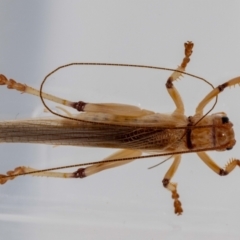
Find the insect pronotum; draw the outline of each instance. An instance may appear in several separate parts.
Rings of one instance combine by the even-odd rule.
[[[0,142],[11,142],[40,143],[47,144],[115,148],[122,149],[101,161],[41,170],[22,166],[16,168],[12,171],[8,171],[6,175],[0,174],[0,185],[21,175],[27,175],[64,178],[83,178],[107,169],[117,167],[131,162],[137,159],[155,156],[172,156],[173,162],[162,181],[163,186],[171,192],[174,203],[174,210],[177,215],[182,214],[183,210],[177,190],[177,183],[170,182],[180,163],[182,154],[195,152],[204,163],[219,175],[224,176],[231,172],[236,166],[240,166],[240,159],[231,159],[224,168],[220,167],[207,155],[206,151],[214,150],[221,151],[230,150],[235,144],[233,125],[229,120],[226,114],[222,112],[209,115],[203,115],[203,111],[206,105],[227,87],[240,83],[240,77],[233,78],[210,91],[197,106],[194,115],[190,117],[184,116],[184,105],[180,95],[173,84],[184,72],[192,53],[193,43],[188,41],[185,45],[185,55],[180,66],[176,70],[157,67],[121,64],[93,63],[73,63],[59,67],[46,76],[39,91],[24,84],[18,83],[12,79],[8,80],[4,75],[0,75],[0,85],[6,85],[10,89],[14,89],[21,92],[40,96],[46,109],[59,117],[54,119],[50,118],[8,121],[0,122]],[[42,92],[42,87],[47,78],[58,70],[73,65],[98,65],[153,68],[173,71],[166,83],[166,88],[175,105],[176,109],[170,114],[157,113],[130,105],[120,104],[94,104],[81,101],[73,102]],[[67,116],[54,113],[45,103],[44,98],[75,109],[82,113],[76,115],[72,115],[66,111]],[[70,167],[81,167],[72,173],[56,172],[52,170],[64,169]],[[143,153],[148,153],[149,151],[157,154],[142,156]]]

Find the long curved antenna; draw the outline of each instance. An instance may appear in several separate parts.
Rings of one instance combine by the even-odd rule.
[[[46,76],[42,82],[40,88],[40,98],[44,106],[48,111],[54,115],[67,119],[82,122],[91,123],[93,122],[89,121],[73,118],[74,117],[65,116],[61,114],[53,112],[47,105],[44,99],[43,94],[43,87],[48,78],[53,74],[59,70],[67,67],[80,65],[83,66],[89,65],[90,66],[101,66],[122,67],[126,67],[145,68],[159,70],[172,71],[179,72],[186,75],[196,78],[202,81],[203,81],[209,85],[214,89],[214,87],[210,82],[203,78],[189,73],[174,69],[170,68],[161,67],[144,65],[130,64],[106,63],[102,63],[78,62],[74,62],[72,63],[66,64],[58,67],[52,71],[48,74]],[[198,121],[195,125],[198,123],[213,110],[217,103],[217,95],[215,99],[215,102],[209,111],[200,119]],[[95,122],[95,124],[106,125],[110,125],[109,123]]]

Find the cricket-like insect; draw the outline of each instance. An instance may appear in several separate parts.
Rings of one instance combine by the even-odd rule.
[[[215,88],[203,98],[196,108],[194,116],[188,117],[184,115],[184,105],[180,96],[173,84],[184,72],[192,53],[193,43],[188,41],[185,45],[185,56],[180,66],[171,74],[166,83],[166,88],[176,107],[172,114],[157,113],[129,105],[121,104],[94,104],[81,101],[77,102],[71,102],[42,92],[42,87],[47,78],[61,68],[73,65],[96,65],[141,67],[170,70],[163,68],[136,65],[95,63],[73,63],[59,67],[46,76],[39,91],[28,86],[17,82],[12,79],[8,80],[4,75],[0,75],[0,85],[6,85],[10,89],[14,89],[21,92],[40,96],[44,105],[48,110],[61,118],[51,119],[53,118],[8,121],[0,122],[0,142],[11,142],[39,143],[57,145],[83,146],[117,148],[121,150],[101,161],[41,170],[21,166],[12,171],[8,171],[6,175],[0,175],[0,185],[21,175],[27,175],[66,178],[83,178],[110,168],[121,166],[137,159],[153,156],[169,156],[173,157],[173,162],[162,181],[164,187],[171,191],[174,204],[175,214],[180,215],[183,211],[177,190],[177,183],[170,182],[180,163],[182,154],[195,152],[206,165],[219,175],[224,176],[231,172],[236,166],[240,166],[240,160],[232,159],[226,164],[225,168],[221,168],[207,155],[206,151],[214,150],[221,151],[230,150],[235,144],[233,125],[229,120],[226,114],[222,112],[209,115],[203,115],[203,110],[208,103],[227,87],[240,83],[240,77],[234,78]],[[45,105],[44,98],[75,109],[83,113],[76,115],[63,116],[53,112]],[[53,170],[82,166],[78,170],[72,173],[53,172]],[[143,153],[155,152],[155,155],[142,156]]]

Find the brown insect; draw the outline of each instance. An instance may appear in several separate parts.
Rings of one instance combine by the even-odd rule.
[[[205,152],[214,150],[221,151],[230,150],[235,144],[233,125],[229,120],[226,114],[222,112],[209,115],[203,115],[203,111],[206,105],[227,87],[240,83],[240,77],[234,78],[213,89],[198,105],[193,116],[189,117],[184,115],[184,105],[180,96],[173,84],[184,72],[192,53],[193,43],[188,41],[185,45],[185,56],[180,66],[171,74],[166,83],[166,88],[176,107],[172,114],[157,113],[130,105],[109,103],[97,104],[87,103],[82,101],[73,102],[42,92],[42,87],[47,78],[60,69],[73,65],[99,65],[133,67],[141,67],[166,70],[173,70],[164,68],[138,65],[98,63],[73,63],[59,67],[46,76],[41,86],[40,91],[0,75],[0,84],[24,93],[40,96],[45,107],[52,113],[58,116],[57,118],[41,118],[25,120],[6,121],[0,122],[0,142],[11,142],[39,143],[57,145],[63,145],[97,147],[114,148],[122,149],[101,161],[41,170],[22,166],[16,168],[12,171],[8,171],[6,175],[0,174],[0,183],[3,184],[21,175],[27,175],[64,178],[83,178],[107,169],[120,166],[141,158],[157,156],[169,156],[173,157],[173,162],[162,181],[164,187],[171,191],[174,204],[174,210],[177,215],[182,214],[183,210],[177,190],[177,183],[170,182],[180,163],[182,154],[195,152],[206,165],[219,175],[224,176],[231,172],[236,166],[240,166],[240,159],[231,159],[224,168],[220,168]],[[52,101],[79,110],[80,114],[72,115],[66,111],[67,115],[56,114],[45,104],[44,98]],[[53,172],[60,169],[81,166],[77,171],[71,173]],[[141,154],[150,152],[157,154],[144,156]]]

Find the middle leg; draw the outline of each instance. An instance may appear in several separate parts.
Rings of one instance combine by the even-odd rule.
[[[184,44],[185,48],[185,56],[183,59],[181,65],[175,70],[179,70],[175,71],[174,71],[168,79],[166,83],[166,87],[168,92],[175,104],[176,108],[174,112],[175,113],[180,114],[184,114],[184,105],[183,103],[180,95],[176,88],[174,87],[173,82],[173,81],[177,80],[181,75],[182,77],[182,74],[183,73],[177,72],[180,71],[184,72],[188,63],[190,62],[190,58],[194,44],[191,42],[189,41]]]
[[[172,192],[172,197],[174,200],[174,204],[175,214],[180,215],[182,214],[183,210],[181,204],[181,203],[179,200],[179,195],[177,192],[177,183],[170,182],[171,179],[174,175],[177,170],[181,160],[181,155],[175,155],[174,157],[174,161],[165,175],[163,181],[162,179],[163,186],[167,189]]]

